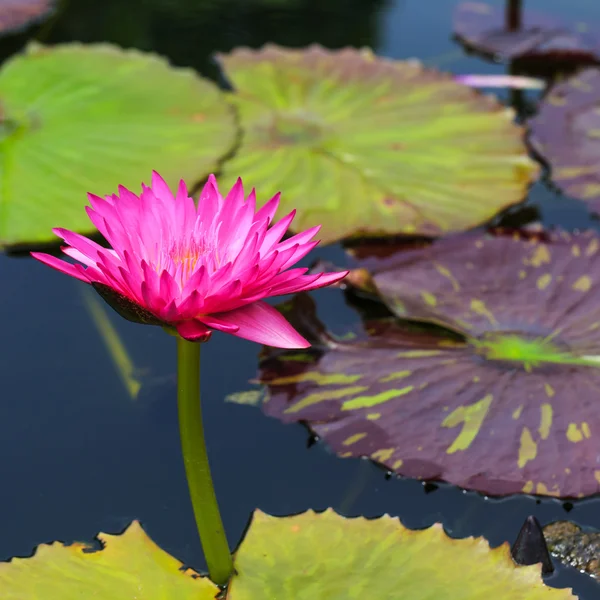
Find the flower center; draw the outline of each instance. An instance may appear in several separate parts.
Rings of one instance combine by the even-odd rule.
[[[164,270],[169,271],[179,284],[182,286],[202,264],[205,264],[206,268],[214,270],[218,265],[218,257],[211,246],[201,241],[191,240],[176,240],[162,250],[159,254],[158,259],[155,265],[155,269],[159,274]]]

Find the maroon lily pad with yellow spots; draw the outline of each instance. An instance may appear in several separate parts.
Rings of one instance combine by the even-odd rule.
[[[508,5],[509,0],[498,6],[493,6],[486,2],[465,2],[458,5],[454,14],[454,31],[458,38],[468,47],[501,60],[519,59],[585,63],[596,62],[600,54],[600,36],[597,29],[582,21],[570,23],[555,18],[549,15],[522,10],[519,15],[520,22],[510,24],[504,5]]]
[[[304,421],[341,456],[367,456],[399,474],[416,478],[441,480],[496,496],[520,492],[575,498],[600,492],[600,239],[593,233],[570,236],[559,234],[547,239],[537,236],[471,234],[443,239],[427,247],[405,250],[392,256],[364,261],[372,272],[372,280],[384,301],[402,318],[363,322],[362,336],[342,341],[327,333],[308,309],[292,311],[288,316],[318,343],[310,353],[273,353],[261,363],[261,380],[269,385],[264,411],[286,422]],[[415,331],[415,320],[441,325],[446,329]]]
[[[537,115],[529,121],[530,133],[530,142],[535,150],[551,167],[551,178],[566,194],[583,200],[589,203],[594,210],[600,210],[600,69],[587,69],[569,78],[553,87],[540,106]]]
[[[0,34],[20,29],[47,16],[54,8],[55,0],[0,0]]]

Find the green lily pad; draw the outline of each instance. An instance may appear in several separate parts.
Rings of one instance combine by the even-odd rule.
[[[77,543],[67,547],[59,542],[39,546],[32,558],[15,558],[7,563],[0,563],[0,585],[3,600],[80,600],[84,598],[100,600],[213,600],[220,589],[209,580],[201,577],[189,569],[182,571],[182,564],[158,547],[144,532],[136,521],[121,535],[98,534],[98,538],[104,549],[95,552],[90,545]]]
[[[600,531],[585,531],[574,523],[567,521],[558,521],[548,524],[543,528],[545,540],[551,553],[565,564],[587,573],[600,580]]]
[[[522,138],[522,129],[513,123],[513,112],[496,101],[454,81],[451,75],[428,69],[413,61],[391,61],[376,57],[370,51],[349,49],[331,51],[316,45],[299,51],[267,44],[261,51],[242,48],[218,56],[236,92],[228,96],[237,109],[243,133],[238,153],[223,165],[224,186],[232,184],[239,173],[244,173],[244,182],[259,189],[263,200],[282,190],[281,216],[294,209],[299,210],[293,225],[298,231],[322,223],[320,235],[325,243],[353,235],[420,234],[431,236],[475,226],[490,219],[501,210],[523,199],[528,183],[539,173],[536,164],[528,158]]]
[[[84,210],[88,191],[100,195],[115,193],[119,183],[136,191],[154,168],[173,186],[182,178],[191,183],[206,176],[232,147],[236,133],[232,112],[215,85],[190,70],[171,68],[164,59],[134,50],[125,51],[109,45],[68,44],[54,47],[29,46],[26,52],[11,59],[0,69],[0,156],[2,160],[0,202],[0,246],[49,241],[53,239],[51,228],[59,225],[72,230],[89,231],[89,220]]]
[[[295,354],[266,352],[259,378],[268,385],[269,399],[263,403],[263,411],[286,422],[305,422],[341,456],[367,456],[399,474],[424,479],[443,480],[492,495],[523,493],[567,497],[580,497],[599,493],[598,437],[600,433],[600,268],[600,238],[594,233],[553,237],[467,234],[441,240],[425,248],[406,250],[358,263],[371,271],[373,284],[387,305],[403,319],[432,323],[439,329],[417,333],[406,330],[406,323],[395,320],[364,322],[362,337],[349,341],[332,338],[306,307],[299,307],[300,316],[285,315],[301,325],[317,344],[311,353],[303,351],[301,360],[290,360]]]
[[[542,583],[539,565],[524,567],[515,565],[511,558],[508,543],[492,550],[483,538],[451,539],[439,524],[417,532],[406,528],[397,519],[386,515],[374,520],[359,518],[348,519],[338,515],[330,509],[319,515],[311,511],[296,516],[279,518],[256,511],[248,533],[235,557],[236,575],[231,583],[228,595],[229,600],[249,600],[257,598],[345,600],[349,598],[409,598],[413,600],[471,600],[514,599],[525,600],[574,598],[569,590],[550,589]]]
[[[386,515],[378,519],[345,518],[329,510],[319,514],[312,511],[290,517],[272,517],[257,510],[245,538],[234,556],[235,572],[226,595],[229,600],[274,599],[344,600],[351,597],[396,598],[451,600],[567,600],[575,598],[570,590],[549,588],[541,581],[540,566],[518,566],[512,561],[508,544],[492,549],[483,538],[451,539],[439,524],[417,532],[403,527],[399,521]],[[72,600],[84,598],[99,600],[213,600],[220,588],[189,570],[181,571],[181,563],[157,547],[135,521],[122,536],[98,535],[105,548],[95,552],[81,543],[66,547],[59,543],[40,546],[33,558],[17,559],[0,564],[0,582],[3,600]]]

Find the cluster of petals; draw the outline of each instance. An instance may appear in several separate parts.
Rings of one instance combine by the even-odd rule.
[[[155,171],[150,188],[144,185],[139,196],[121,186],[118,194],[101,198],[89,193],[90,207],[86,207],[89,218],[111,247],[106,248],[79,234],[58,227],[52,231],[67,243],[61,250],[77,264],[43,253],[31,253],[35,258],[60,271],[85,282],[108,289],[151,315],[161,324],[175,329],[181,337],[194,341],[205,341],[214,329],[267,345],[285,348],[308,347],[308,343],[275,308],[265,302],[265,298],[315,289],[335,283],[345,276],[347,272],[308,274],[307,268],[290,268],[309,253],[319,242],[312,240],[320,228],[315,227],[282,241],[294,217],[294,211],[273,224],[279,201],[279,193],[257,211],[254,189],[246,199],[240,178],[225,198],[219,192],[216,180],[211,174],[196,204],[189,195],[185,183],[181,181],[175,195]]]

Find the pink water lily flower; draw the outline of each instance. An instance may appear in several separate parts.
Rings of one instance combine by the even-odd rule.
[[[319,242],[311,241],[319,229],[318,225],[281,242],[293,219],[294,211],[272,225],[279,201],[279,193],[257,211],[254,189],[246,199],[240,178],[225,199],[220,195],[215,177],[211,175],[201,193],[197,207],[181,180],[175,197],[161,177],[154,171],[151,187],[143,186],[140,197],[120,185],[119,194],[101,198],[89,193],[90,207],[85,207],[90,219],[111,246],[107,249],[79,234],[60,228],[52,230],[68,244],[62,249],[65,254],[83,264],[73,264],[44,253],[31,253],[35,258],[60,271],[90,284],[122,315],[132,320],[174,328],[181,337],[193,341],[206,341],[214,329],[267,345],[285,348],[302,348],[310,345],[285,319],[278,311],[262,300],[268,297],[316,289],[340,281],[348,272],[308,274],[306,268],[289,268],[309,253]]]

